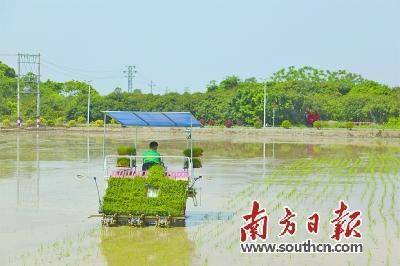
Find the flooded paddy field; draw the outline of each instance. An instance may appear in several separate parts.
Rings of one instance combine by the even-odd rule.
[[[400,265],[400,200],[399,195],[400,147],[389,142],[382,144],[373,140],[360,144],[315,144],[290,142],[264,143],[239,142],[203,140],[195,144],[204,148],[203,167],[196,172],[204,177],[198,182],[200,206],[195,207],[188,198],[186,226],[175,228],[158,228],[102,227],[99,218],[86,218],[98,211],[97,191],[92,177],[96,175],[102,194],[105,188],[103,173],[103,141],[101,133],[88,135],[75,133],[66,134],[53,132],[11,132],[1,135],[0,142],[0,243],[0,265],[239,265]],[[362,212],[361,238],[343,241],[363,243],[363,252],[354,254],[277,254],[242,254],[240,248],[240,228],[245,224],[242,215],[250,213],[253,200],[258,200],[268,215],[268,242],[302,242],[310,238],[315,242],[334,242],[330,239],[333,228],[331,222],[340,200],[345,200],[351,211],[358,210]],[[285,205],[296,213],[297,231],[293,236],[277,237],[283,228],[278,222],[285,214]],[[162,140],[159,149],[162,155],[180,155],[187,142],[183,140]],[[132,137],[119,135],[107,137],[104,154],[113,154],[118,144],[133,144]],[[320,216],[320,227],[318,235],[311,235],[306,232],[307,217],[317,211]],[[146,147],[148,140],[137,143],[139,155]]]

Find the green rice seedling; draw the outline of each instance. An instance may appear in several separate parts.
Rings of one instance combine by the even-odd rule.
[[[193,158],[192,163],[193,168],[201,168],[202,166],[201,160],[198,158]],[[184,168],[188,168],[188,161],[185,161]]]
[[[129,146],[119,146],[117,149],[118,156],[119,155],[128,155],[132,156],[136,155],[136,151],[135,147]]]
[[[379,177],[383,185],[383,192],[380,201],[379,208],[379,212],[383,222],[386,231],[387,227],[387,219],[385,215],[384,216],[385,201],[387,194],[387,184],[382,175],[383,174],[379,174]]]
[[[393,174],[397,174],[399,170],[398,171],[399,165],[397,162],[397,159],[396,161],[392,160],[392,172]]]
[[[176,181],[160,175],[159,169],[156,166],[149,170],[148,178],[140,177],[135,177],[134,179],[120,178],[110,178],[104,199],[103,198],[102,211],[106,214],[112,214],[139,215],[143,214],[148,216],[155,215],[165,215],[180,216],[184,214],[186,202],[186,192],[188,181]],[[159,194],[155,197],[148,197],[147,192],[150,187],[159,189]]]
[[[135,148],[131,146],[127,146],[126,151],[127,151],[127,155],[133,156],[136,155],[136,150]]]
[[[203,154],[203,149],[199,147],[193,147],[193,155],[191,155],[191,151],[190,148],[188,148],[184,150],[183,151],[184,156],[189,157],[193,156],[194,157],[201,157]]]
[[[128,155],[127,146],[119,146],[117,149],[118,156],[119,155]]]
[[[361,197],[361,201],[363,202],[368,191],[370,184],[369,182],[366,182],[366,186],[362,193]]]
[[[373,203],[375,199],[376,183],[375,179],[374,182],[372,184],[371,193],[368,202],[367,211],[367,215],[369,223],[369,224],[368,228],[372,238],[373,236],[373,227],[375,219],[373,219],[372,210]]]
[[[132,156],[136,155],[136,150],[134,147],[128,146],[119,146],[117,149],[117,151],[118,155],[122,156],[123,155],[127,155]],[[130,159],[127,157],[121,157],[117,158],[117,167],[130,167]],[[135,160],[132,160],[132,167],[135,163]]]
[[[160,178],[164,176],[165,172],[164,167],[160,165],[155,165],[151,167],[150,168],[148,172],[148,175],[152,177],[155,177]]]
[[[117,167],[130,167],[130,159],[126,157],[121,157],[123,158],[117,158]]]
[[[193,168],[199,168],[203,167],[199,158],[193,158],[192,164],[193,162]]]

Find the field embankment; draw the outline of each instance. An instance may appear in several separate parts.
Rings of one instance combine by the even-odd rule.
[[[376,129],[356,129],[352,130],[342,129],[324,129],[318,130],[314,128],[293,128],[289,129],[279,128],[272,128],[260,129],[241,127],[233,128],[211,127],[193,128],[193,138],[197,140],[212,140],[216,141],[227,140],[238,142],[293,142],[316,143],[358,143],[375,141],[380,143],[391,142],[391,144],[400,144],[400,130]],[[167,139],[185,139],[185,128],[165,128],[138,128],[137,133],[138,139],[143,140],[156,139],[160,140]],[[85,127],[74,127],[70,128],[64,127],[50,127],[37,130],[44,134],[50,134],[53,132],[68,134],[85,134],[89,131],[92,134],[101,135],[105,132],[102,127],[90,127],[89,130]],[[113,126],[106,128],[106,136],[125,136],[134,139],[136,134],[136,128],[124,128]],[[15,129],[17,128],[7,129],[2,128],[0,133],[9,134],[14,134],[17,130],[24,131],[36,131],[36,128]]]

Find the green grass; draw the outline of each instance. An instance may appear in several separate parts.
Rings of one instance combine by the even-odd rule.
[[[175,181],[163,176],[162,173],[157,173],[157,169],[154,170],[150,172],[148,177],[135,177],[134,179],[122,178],[110,178],[104,199],[103,198],[102,211],[106,214],[112,214],[139,215],[143,214],[147,216],[162,215],[183,216],[186,204],[186,192],[188,181]],[[153,198],[147,196],[147,191],[149,187],[158,188],[159,192],[158,196]]]

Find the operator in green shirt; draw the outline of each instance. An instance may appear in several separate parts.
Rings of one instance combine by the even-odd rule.
[[[154,141],[152,142],[150,142],[149,147],[150,149],[144,152],[143,155],[144,158],[143,159],[142,171],[146,171],[152,166],[157,164],[161,164],[161,157],[160,152],[159,154],[157,150],[158,148],[158,143]]]

